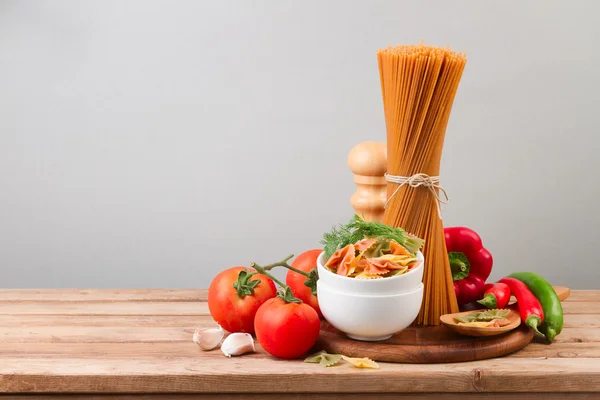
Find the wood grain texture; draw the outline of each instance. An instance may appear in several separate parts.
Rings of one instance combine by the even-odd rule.
[[[600,347],[598,343],[576,342],[563,343],[555,342],[550,345],[543,343],[532,343],[520,351],[512,354],[507,357],[518,358],[600,358]]]
[[[570,302],[578,302],[582,301],[587,302],[600,302],[600,290],[571,290],[570,296],[567,301]]]
[[[10,301],[6,302],[0,302],[0,315],[38,315],[42,314],[51,315],[148,315],[156,316],[167,315],[209,315],[208,306],[206,302],[180,302],[170,301],[166,302],[150,301],[119,301],[103,302],[99,301],[89,302],[69,302],[53,301],[49,302],[33,301]]]
[[[21,358],[3,357],[0,367],[0,392],[117,393],[166,393],[207,392],[232,393],[245,391],[247,386],[258,392],[274,393],[282,391],[304,393],[326,388],[332,392],[348,393],[363,392],[431,392],[443,387],[448,392],[467,392],[490,391],[513,392],[532,391],[549,392],[560,390],[565,392],[578,391],[600,391],[600,364],[597,359],[583,358],[528,359],[502,358],[454,364],[416,364],[410,365],[381,363],[379,370],[364,370],[345,365],[333,369],[291,360],[276,360],[267,356],[256,354],[251,356],[228,359],[221,357],[208,360],[187,358],[139,359],[121,360],[67,358],[58,360],[36,357]]]
[[[571,293],[570,288],[562,286],[553,286],[553,287],[561,302],[565,301],[568,297],[569,298]]]
[[[476,311],[468,311],[452,314],[447,314],[440,317],[440,319],[443,325],[459,334],[476,337],[493,336],[503,334],[512,330],[520,326],[521,324],[521,320],[519,312],[510,309],[508,315],[504,317],[511,322],[501,327],[479,327],[462,325],[454,318],[459,317],[464,317],[475,312]]]
[[[357,399],[397,398],[398,393],[405,393],[401,398],[416,399],[434,398],[440,400],[475,398],[515,399],[533,391],[543,393],[545,399],[565,398],[563,394],[550,394],[557,391],[571,392],[568,398],[587,399],[600,389],[600,291],[573,291],[565,303],[565,328],[552,345],[534,342],[520,351],[501,358],[452,364],[402,364],[380,363],[380,370],[362,370],[345,365],[326,369],[314,364],[274,359],[258,347],[257,353],[229,359],[217,350],[204,352],[191,342],[193,328],[214,325],[208,313],[206,302],[201,300],[206,291],[150,290],[67,290],[63,296],[60,290],[29,291],[0,291],[0,393],[14,398],[29,399],[33,397],[16,397],[12,394],[45,394],[63,397],[64,393],[80,393],[67,399],[131,399],[137,394],[149,399],[240,398],[273,398],[283,393],[295,398],[339,398],[340,392]],[[246,394],[247,386],[257,395]],[[153,393],[163,393],[162,397],[154,397]],[[443,387],[447,393],[437,393]],[[108,393],[120,395],[106,397]]]
[[[336,400],[341,398],[349,400],[394,400],[398,399],[405,400],[453,400],[476,399],[511,400],[565,400],[565,393],[485,393],[479,392],[477,393],[413,393],[409,394],[387,393],[345,393],[342,398],[339,393],[273,393],[213,394],[178,394],[132,395],[0,395],[0,400],[136,400],[143,399],[148,400],[266,400]],[[598,395],[594,393],[568,393],[568,400],[585,400],[598,399]]]
[[[207,360],[224,357],[220,351],[214,350],[205,353],[188,340],[184,342],[104,343],[100,346],[95,342],[81,343],[48,343],[14,342],[0,343],[0,353],[2,357],[23,358],[41,356],[55,359],[62,358],[76,358],[93,360],[99,357],[106,359],[133,359],[189,358]],[[532,343],[523,349],[505,357],[510,358],[600,358],[600,347],[598,343],[580,342],[572,342],[564,343],[556,342],[551,345],[540,343]],[[257,355],[245,355],[244,359],[249,359]],[[258,344],[257,349],[259,355],[263,352]]]
[[[592,328],[565,328],[555,339],[554,343],[570,343],[593,342],[600,342],[600,330]]]
[[[112,343],[119,342],[123,343],[150,342],[189,342],[195,328],[173,327],[139,327],[135,326],[117,327],[57,326],[46,326],[44,327],[16,327],[6,328],[0,327],[0,342],[56,343]]]
[[[0,327],[7,327],[64,326],[125,326],[148,327],[154,326],[161,327],[177,326],[184,327],[205,327],[214,326],[214,322],[211,316],[197,315],[166,315],[161,316],[147,315],[79,315],[75,318],[66,317],[63,315],[0,315]],[[564,324],[565,328],[596,328],[600,327],[600,314],[566,314],[564,318]]]
[[[387,182],[384,176],[387,169],[387,150],[386,143],[382,142],[362,142],[353,147],[348,156],[348,165],[350,169],[354,174],[354,181],[357,187],[357,191],[351,196],[350,201],[357,215],[360,215],[365,221],[382,221],[387,197]]]
[[[523,348],[533,340],[533,331],[524,326],[513,330],[501,335],[475,338],[461,335],[443,326],[420,328],[409,328],[387,340],[375,343],[371,342],[361,342],[349,339],[324,321],[317,347],[324,349],[330,353],[342,354],[352,357],[367,357],[377,361],[381,361],[401,363],[447,363],[480,360],[499,357],[510,354]]]
[[[567,314],[600,314],[600,302],[585,301],[573,302],[568,300],[563,303],[563,312]]]
[[[564,317],[564,328],[600,328],[600,314],[565,314]]]
[[[2,301],[0,305],[0,315],[122,315],[151,315],[155,316],[168,315],[209,315],[208,307],[206,302],[183,302],[171,301],[167,302],[153,301],[116,301],[104,302],[100,301],[84,302],[68,301],[70,302],[54,301],[45,302],[41,301]],[[563,311],[568,314],[600,314],[600,302],[590,302],[586,301],[572,302],[568,299],[563,305]]]
[[[477,393],[415,393],[409,394],[387,393],[345,393],[342,398],[339,393],[273,393],[213,394],[171,394],[141,395],[0,395],[0,400],[134,400],[138,399],[153,400],[264,400],[336,400],[341,398],[349,400],[390,400],[394,399],[409,400],[452,400],[475,399],[512,400],[565,400],[565,393],[485,393],[479,392]],[[585,400],[598,399],[598,395],[594,393],[568,393],[568,400]]]
[[[116,301],[207,301],[207,289],[84,289],[2,289],[0,292],[0,301],[42,301],[47,302],[56,301],[99,302]]]
[[[21,327],[52,326],[62,326],[66,327],[70,326],[125,327],[167,327],[171,326],[188,327],[203,327],[216,326],[211,316],[207,315],[164,315],[160,316],[152,315],[78,315],[74,317],[62,315],[46,314],[36,315],[0,315],[0,327]]]

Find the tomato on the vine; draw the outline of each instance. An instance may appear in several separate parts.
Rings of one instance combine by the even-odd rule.
[[[320,320],[318,314],[313,308],[293,297],[288,287],[284,298],[277,297],[266,301],[259,309],[255,318],[255,330],[257,339],[265,351],[274,356],[286,359],[294,359],[306,354],[314,345],[318,339],[320,328]]]
[[[258,273],[250,268],[238,266],[220,272],[211,283],[208,290],[208,306],[212,317],[222,328],[230,332],[237,332],[254,333],[254,322],[256,313],[262,304],[276,296],[277,291],[274,282],[268,277]]]
[[[324,251],[321,249],[313,249],[300,254],[290,265],[297,269],[311,274],[310,278],[291,270],[288,271],[286,277],[286,283],[291,289],[295,297],[312,307],[321,319],[323,316],[319,307],[318,300],[316,294],[316,280],[318,279],[317,270],[317,258]]]

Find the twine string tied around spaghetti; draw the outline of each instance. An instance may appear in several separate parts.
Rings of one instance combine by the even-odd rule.
[[[449,202],[449,198],[445,189],[439,184],[440,180],[439,176],[430,176],[424,173],[418,173],[408,177],[392,175],[385,173],[385,179],[389,182],[396,183],[398,186],[392,194],[386,201],[384,208],[386,207],[393,197],[397,194],[401,187],[407,185],[413,188],[423,187],[428,189],[432,194],[436,201],[437,209],[439,218],[441,219],[441,204],[446,204]]]

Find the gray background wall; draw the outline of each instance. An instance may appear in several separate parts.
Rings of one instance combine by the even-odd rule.
[[[442,180],[452,199],[444,209],[445,225],[466,225],[478,230],[495,257],[494,279],[516,270],[540,271],[554,283],[579,288],[600,288],[598,151],[600,34],[598,1],[282,1],[4,1],[0,6],[0,287],[205,287],[219,270],[254,260],[265,263],[317,246],[323,230],[352,216],[349,199],[355,188],[345,158],[354,144],[366,140],[386,140],[376,57],[377,48],[421,41],[468,52],[468,61],[449,124],[442,167]]]

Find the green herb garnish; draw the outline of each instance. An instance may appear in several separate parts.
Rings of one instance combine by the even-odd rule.
[[[510,310],[504,309],[493,309],[483,312],[479,312],[476,318],[480,321],[489,321],[491,320],[505,318],[510,312]]]
[[[477,321],[477,317],[478,313],[473,313],[475,314],[471,314],[463,316],[454,316],[454,318],[456,321],[466,323],[473,322]]]
[[[467,315],[461,316],[454,316],[454,319],[459,322],[467,323],[472,322],[480,322],[491,321],[495,319],[502,319],[506,317],[510,312],[510,310],[502,309],[493,309],[482,312],[475,312]]]
[[[407,249],[414,256],[424,244],[424,240],[410,235],[406,231],[401,228],[395,228],[379,222],[366,221],[355,214],[348,224],[333,227],[331,231],[324,234],[320,243],[324,246],[325,259],[329,259],[333,253],[337,250],[366,238],[381,238],[395,241]]]

